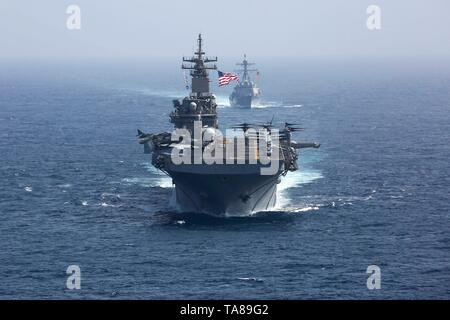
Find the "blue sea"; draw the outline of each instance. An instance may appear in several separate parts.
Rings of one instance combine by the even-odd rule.
[[[172,100],[187,95],[178,59],[166,59],[160,63],[140,62],[9,63],[0,65],[0,299],[433,299],[450,299],[450,66],[436,61],[382,60],[320,59],[281,61],[260,60],[262,105],[252,110],[232,109],[227,100],[232,87],[218,88],[216,74],[211,75],[211,86],[219,101],[219,123],[222,129],[241,122],[287,121],[300,123],[307,130],[295,133],[295,140],[321,142],[321,148],[302,150],[299,161],[300,171],[287,173],[279,187],[276,210],[243,217],[215,218],[177,212],[170,178],[153,168],[136,139],[136,129],[152,132],[171,131],[168,115],[172,109]],[[68,265],[79,265],[81,272],[81,289],[69,290],[66,286]],[[381,289],[368,290],[366,270],[372,264],[381,269]],[[235,61],[229,59],[222,64],[231,68]]]

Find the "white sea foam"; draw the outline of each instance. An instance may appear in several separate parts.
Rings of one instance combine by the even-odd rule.
[[[174,210],[178,212],[182,212],[182,211],[178,203],[177,204],[176,195],[175,189],[172,189],[171,195],[169,201],[169,206],[174,209]]]
[[[260,278],[252,277],[240,277],[236,279],[243,281],[248,281],[263,282],[264,280]]]
[[[106,193],[102,193],[101,196],[102,199],[111,199],[117,201],[119,201],[121,199],[120,194],[109,193],[105,192]]]
[[[314,170],[308,170],[304,171],[298,170],[300,171],[288,172],[287,176],[281,177],[281,181],[277,188],[277,202],[275,208],[278,210],[285,210],[295,212],[302,212],[314,210],[318,210],[318,207],[309,205],[305,207],[293,207],[290,199],[287,190],[293,188],[301,186],[299,185],[310,183],[318,179],[323,178],[322,174],[318,171]]]
[[[270,102],[263,102],[258,105],[253,106],[252,108],[258,109],[271,108],[298,108],[302,107],[302,104],[294,104],[286,105],[280,102],[272,102],[268,101]]]
[[[221,108],[225,108],[230,107],[229,97],[228,96],[216,95],[216,102],[218,107]]]
[[[138,185],[142,187],[152,187],[173,188],[172,179],[149,163],[145,162],[141,164],[146,170],[152,174],[152,176],[125,178],[120,181],[125,184],[132,185]]]
[[[323,178],[322,174],[318,171],[314,170],[310,170],[306,171],[298,170],[300,171],[288,172],[286,176],[281,177],[281,182],[278,186],[278,191],[283,191],[290,188],[297,187],[303,184],[309,183],[319,179]]]
[[[122,205],[117,205],[109,204],[105,202],[102,202],[100,205],[100,206],[105,207],[119,207]]]
[[[320,209],[319,208],[319,206],[307,206],[307,207],[295,209],[291,210],[294,212],[306,212],[316,210]]]
[[[136,92],[144,95],[153,96],[172,98],[174,98],[183,97],[187,95],[187,91],[177,90],[166,90],[153,88],[133,87],[128,86],[121,89]]]
[[[128,86],[120,88],[123,90],[131,91],[139,93],[144,95],[171,98],[177,98],[179,99],[189,94],[191,90],[168,90],[153,88],[137,87],[133,87]],[[252,107],[258,109],[269,108],[299,108],[303,106],[302,104],[285,104],[279,101],[262,101],[257,105]],[[219,95],[215,94],[217,104],[218,108],[226,108],[230,107],[229,95]]]
[[[72,184],[66,183],[68,184],[63,184],[57,185],[58,187],[64,189],[72,187]]]
[[[262,109],[267,108],[278,107],[282,104],[280,102],[272,101],[262,101],[258,104],[251,107],[254,109]]]
[[[151,178],[156,185],[152,185],[154,186],[158,186],[162,188],[169,188],[173,187],[172,180],[171,178],[161,171],[156,168],[148,162],[143,163],[143,165],[146,169],[148,171],[154,175],[156,176]]]
[[[155,187],[168,188],[172,187],[172,182],[170,178],[160,177],[135,177],[133,178],[126,178],[122,179],[122,183],[130,185],[139,185],[139,186],[148,188],[151,187]]]
[[[27,192],[32,192],[33,191],[32,187],[28,186],[23,189]]]

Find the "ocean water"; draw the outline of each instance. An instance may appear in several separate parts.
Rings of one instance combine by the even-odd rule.
[[[264,98],[262,105],[254,110],[237,110],[229,107],[227,97],[231,88],[217,88],[213,81],[212,88],[218,97],[221,128],[244,121],[288,121],[301,123],[307,130],[296,134],[295,140],[321,142],[321,149],[303,151],[300,156],[300,171],[288,174],[279,186],[277,209],[245,217],[219,219],[177,212],[171,180],[150,165],[150,158],[135,141],[136,128],[155,133],[172,128],[168,120],[172,99],[183,97],[186,93],[177,60],[162,66],[134,65],[11,65],[0,68],[0,298],[7,299],[209,299],[385,299],[450,298],[450,91],[450,69],[425,64],[420,66],[405,63],[320,61],[279,65],[259,63],[263,71],[260,83]],[[81,270],[81,290],[68,290],[66,269],[69,265],[79,265]],[[381,290],[367,290],[368,265],[378,265],[381,270]]]

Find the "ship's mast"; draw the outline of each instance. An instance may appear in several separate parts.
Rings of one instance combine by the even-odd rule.
[[[209,83],[208,70],[216,70],[218,66],[214,65],[208,65],[208,63],[217,61],[217,57],[212,58],[204,57],[205,52],[202,51],[202,38],[200,33],[197,40],[198,46],[197,50],[192,58],[187,58],[183,57],[183,62],[187,62],[192,63],[189,65],[182,63],[182,69],[186,69],[191,70],[190,74],[192,78],[192,94],[198,97],[210,95],[209,87]]]
[[[211,58],[206,58],[202,46],[202,38],[200,33],[197,42],[197,49],[191,58],[187,58],[183,57],[183,62],[188,62],[189,64],[182,63],[182,69],[188,69],[192,78],[192,91],[189,96],[185,97],[181,102],[177,100],[173,101],[175,110],[170,115],[171,121],[176,128],[184,128],[190,130],[193,134],[195,127],[195,121],[202,121],[202,127],[210,127],[217,128],[218,126],[215,97],[209,90],[209,83],[208,70],[213,70],[217,69],[216,65],[208,63],[217,61],[217,57]]]
[[[244,68],[236,71],[241,72],[243,72],[242,79],[242,81],[250,81],[249,72],[256,72],[259,70],[255,69],[249,69],[248,66],[253,65],[255,65],[255,63],[251,63],[247,61],[246,54],[244,54],[244,59],[242,63],[237,63],[236,65],[242,66]]]

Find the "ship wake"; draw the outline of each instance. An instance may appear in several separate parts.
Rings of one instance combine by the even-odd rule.
[[[290,189],[295,188],[301,187],[301,185],[311,183],[319,179],[323,178],[321,172],[316,170],[308,170],[306,171],[296,171],[288,173],[286,176],[281,178],[281,182],[278,186],[277,191],[277,202],[275,208],[275,210],[291,212],[305,212],[319,209],[319,207],[314,205],[307,205],[299,206],[295,204],[290,196]]]
[[[121,180],[122,183],[127,185],[136,185],[147,188],[152,187],[169,188],[173,188],[172,179],[149,163],[145,162],[141,165],[152,175],[149,177],[137,177],[125,178]]]

